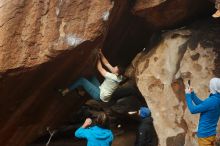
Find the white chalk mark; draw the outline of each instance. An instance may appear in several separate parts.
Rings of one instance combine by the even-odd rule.
[[[111,12],[108,11],[104,12],[104,13],[102,17],[104,21],[107,21],[109,17],[110,13]]]
[[[59,8],[56,8],[56,16],[58,16],[60,11]]]
[[[71,46],[75,47],[82,43],[84,40],[82,38],[78,37],[77,36],[73,34],[74,35],[68,35],[66,36],[66,40],[68,45]]]
[[[56,6],[56,15],[58,16],[60,12],[60,8],[62,4],[62,0],[60,0],[58,6],[57,8]]]
[[[114,7],[114,1],[111,2],[112,7]]]

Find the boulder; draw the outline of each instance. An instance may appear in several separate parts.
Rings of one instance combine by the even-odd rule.
[[[203,15],[207,15],[207,16],[213,13],[214,11],[214,4],[206,0],[154,0],[137,0],[133,8],[133,13],[143,18],[144,18],[148,25],[151,29],[165,29],[170,28],[181,25],[186,24],[191,21],[191,20]]]
[[[69,114],[80,106],[83,100],[78,97],[74,94],[70,94],[66,97],[59,96],[54,88],[64,88],[81,75],[90,74],[93,70],[97,56],[96,47],[102,42],[102,38],[105,33],[105,22],[107,21],[113,5],[110,1],[88,0],[90,1],[76,0],[53,0],[9,0],[0,2],[0,66],[0,103],[1,109],[0,114],[1,118],[0,121],[0,145],[9,146],[22,146],[27,145],[37,137],[43,133],[47,132],[46,127],[52,127],[61,123],[67,120]]]
[[[155,127],[160,141],[160,146],[198,146],[195,134],[197,130],[197,126],[199,115],[192,115],[189,111],[186,105],[184,90],[188,80],[191,80],[191,84],[198,96],[204,99],[209,95],[209,80],[215,76],[220,77],[219,67],[220,59],[220,52],[218,48],[220,47],[220,40],[218,36],[220,31],[219,20],[206,20],[195,23],[189,27],[179,29],[165,32],[162,34],[161,39],[149,52],[144,51],[138,54],[128,70],[128,74],[134,77],[141,92],[145,98],[150,109],[151,109]]]

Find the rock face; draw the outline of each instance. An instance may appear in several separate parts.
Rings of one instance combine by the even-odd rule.
[[[0,86],[0,98],[1,102],[0,121],[0,137],[0,145],[9,146],[25,146],[42,133],[46,131],[47,126],[52,127],[68,119],[68,115],[77,108],[83,100],[79,100],[75,95],[75,99],[70,96],[62,99],[54,90],[55,87],[64,87],[71,83],[75,78],[92,70],[96,59],[96,46],[101,43],[101,38],[105,31],[105,23],[108,19],[109,14],[114,4],[109,1],[90,0],[86,2],[82,0],[53,0],[10,0],[0,2]]]
[[[185,85],[190,78],[191,84],[198,96],[204,99],[204,98],[208,96],[208,89],[209,81],[212,77],[216,76],[220,77],[219,67],[220,59],[220,52],[218,48],[220,47],[220,41],[218,34],[220,31],[220,27],[219,22],[211,22],[207,20],[205,21],[196,23],[190,27],[173,31],[170,31],[162,34],[162,40],[149,52],[141,52],[134,60],[129,71],[131,76],[134,76],[137,82],[138,87],[144,96],[152,112],[154,123],[160,142],[160,146],[197,146],[195,135],[197,127],[198,115],[192,115],[186,107],[184,92]]]
[[[149,38],[151,34],[146,26],[146,24],[143,19],[133,15],[131,12],[132,6],[127,0],[116,0],[114,4],[115,7],[112,10],[112,14],[108,26],[108,34],[106,37],[104,45],[104,52],[108,57],[109,58],[111,63],[115,65],[119,64],[123,66],[128,66],[137,53],[141,51],[145,45],[146,41],[145,42],[145,38]]]
[[[141,11],[145,10],[149,8],[155,7],[163,3],[163,2],[167,2],[167,0],[137,0],[137,2],[136,2],[134,7],[134,11]]]
[[[14,0],[0,1],[0,108],[0,145],[5,146],[22,146],[27,145],[43,133],[46,133],[46,127],[55,127],[68,120],[69,115],[79,107],[84,100],[79,98],[73,93],[62,99],[53,88],[63,88],[73,82],[77,77],[82,76],[91,75],[95,69],[94,67],[97,57],[97,47],[102,46],[106,47],[104,51],[114,64],[119,62],[125,65],[129,64],[138,51],[140,51],[145,45],[146,41],[155,29],[172,27],[175,23],[179,25],[185,20],[193,14],[197,16],[201,12],[205,12],[210,10],[208,5],[204,1],[194,7],[195,11],[188,11],[188,4],[192,1],[185,0],[181,1],[177,0],[171,2],[163,0],[154,0],[150,1],[143,7],[139,7],[141,3],[146,1],[137,0],[139,1],[117,0],[113,1],[107,0],[102,1],[98,0]],[[180,45],[188,39],[178,37]],[[162,19],[158,19],[162,11],[166,12]],[[179,7],[175,7],[176,3],[180,6],[184,4],[179,12]],[[175,67],[168,76],[175,74]],[[183,133],[182,129],[178,127],[179,133]],[[181,17],[173,17],[181,13]],[[160,54],[162,58],[167,59],[167,57]],[[181,54],[173,62],[181,58]],[[177,89],[180,84],[174,84]],[[176,135],[171,132],[168,136]],[[146,11],[148,15],[142,15]],[[190,34],[183,34],[187,37]],[[134,9],[133,14],[130,9]],[[196,54],[194,58],[199,57]],[[154,25],[156,27],[148,27]],[[165,48],[164,52],[168,52]],[[179,13],[172,13],[177,11]],[[170,77],[169,84],[172,77]]]
[[[1,2],[0,17],[1,21],[0,28],[1,26],[0,37],[1,35],[0,44],[1,49],[0,60],[1,58],[0,67],[0,71],[2,72],[8,69],[12,69],[20,67],[32,67],[43,63],[51,59],[50,56],[55,56],[54,52],[57,50],[65,50],[70,46],[75,47],[86,41],[93,41],[103,33],[104,18],[106,20],[113,5],[108,1],[88,1],[85,3],[81,0],[66,1],[60,0],[50,1],[52,0],[32,0],[12,1]]]
[[[134,29],[128,34],[123,34],[123,40],[113,40],[123,45],[139,35],[142,30],[143,23],[136,23],[132,20],[137,20],[129,11],[131,6],[128,1],[118,1],[114,2],[107,0],[103,1],[95,0],[88,1],[78,0],[57,0],[53,1],[49,0],[25,0],[19,1],[14,1],[0,2],[0,18],[1,22],[0,27],[0,108],[1,106],[0,115],[0,145],[9,146],[22,146],[27,145],[35,139],[46,132],[46,127],[54,128],[68,120],[70,114],[78,108],[84,100],[77,97],[74,93],[70,93],[67,97],[63,98],[58,95],[54,88],[63,88],[72,83],[77,77],[91,75],[95,69],[94,67],[97,57],[97,46],[103,45],[103,39],[111,40],[116,36],[120,39],[120,34],[110,35],[110,37],[106,36],[107,32],[114,32],[119,25],[125,32],[131,28]],[[146,41],[142,39],[141,41],[133,42],[129,49],[138,48],[144,44],[139,45],[140,42]],[[107,43],[106,48],[110,48],[114,50],[120,49],[120,45],[115,49],[109,46],[115,42]],[[127,20],[132,27],[127,27]],[[125,18],[126,22],[121,21],[121,18]]]
[[[183,26],[189,22],[192,22],[192,19],[201,16],[211,15],[214,8],[214,4],[206,0],[168,0],[138,0],[134,1],[120,0],[115,0],[114,5],[108,26],[108,35],[106,36],[106,40],[104,44],[105,52],[108,56],[113,64],[117,64],[119,63],[125,66],[129,64],[136,54],[144,48],[148,42],[149,37],[156,31],[169,28],[170,29],[177,28]]]
[[[181,24],[179,23],[184,24],[191,19],[197,17],[202,14],[210,14],[213,12],[209,10],[214,7],[212,3],[207,1],[208,0],[193,0],[195,1],[187,0],[138,0],[135,4],[133,10],[134,14],[139,16],[145,19],[145,20],[151,28],[152,29],[161,29],[168,28]]]

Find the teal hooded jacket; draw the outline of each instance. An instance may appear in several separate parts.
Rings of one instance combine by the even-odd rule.
[[[105,129],[98,126],[94,126],[87,128],[83,128],[81,127],[76,130],[75,135],[78,138],[82,138],[87,139],[87,146],[111,146],[113,139],[113,135],[111,131],[112,130]]]

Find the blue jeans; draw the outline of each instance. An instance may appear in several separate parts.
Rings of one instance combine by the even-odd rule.
[[[100,84],[96,77],[92,77],[92,78],[88,80],[85,78],[82,77],[77,80],[68,88],[70,91],[76,89],[77,87],[82,86],[91,97],[96,100],[100,100],[100,90],[99,88]]]

